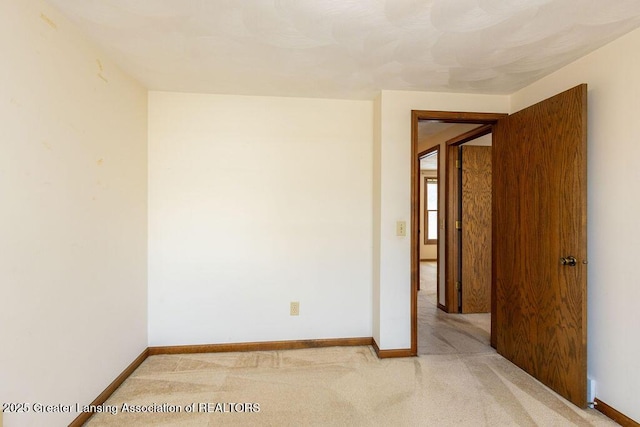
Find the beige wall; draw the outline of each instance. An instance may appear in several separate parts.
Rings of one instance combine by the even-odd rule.
[[[166,345],[291,340],[372,336],[372,180],[373,102],[151,92],[149,98],[149,325],[150,345]],[[289,316],[289,302],[300,302],[300,317]]]
[[[147,347],[146,268],[147,189],[146,184],[146,90],[122,72],[58,13],[44,3],[33,0],[0,1],[0,132],[0,193],[2,197],[0,221],[0,401],[57,404],[88,404]],[[4,413],[4,426],[38,426],[67,425],[77,413],[37,414],[32,411],[26,414]]]
[[[588,231],[589,251],[588,296],[588,369],[590,378],[596,381],[596,396],[637,421],[640,421],[640,363],[640,342],[637,331],[640,327],[640,312],[637,307],[640,296],[636,266],[639,253],[640,229],[637,219],[640,215],[640,199],[636,196],[640,181],[637,160],[640,156],[640,122],[637,117],[640,110],[640,56],[636,54],[640,49],[640,30],[636,30],[513,95],[512,104],[514,112],[543,99],[582,83],[588,83],[589,122],[588,129]]]

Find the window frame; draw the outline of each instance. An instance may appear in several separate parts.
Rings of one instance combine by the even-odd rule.
[[[436,212],[436,219],[435,223],[436,231],[436,236],[438,236],[438,211],[439,199],[438,178],[434,177],[424,176],[424,243],[426,245],[435,245],[438,241],[438,237],[435,239],[429,239],[429,212]],[[435,182],[436,186],[436,209],[428,209],[428,182]]]

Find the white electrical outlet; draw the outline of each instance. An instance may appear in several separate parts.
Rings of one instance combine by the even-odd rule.
[[[291,302],[290,305],[290,315],[293,316],[299,316],[299,302]]]

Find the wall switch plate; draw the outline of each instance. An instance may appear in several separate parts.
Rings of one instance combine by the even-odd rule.
[[[404,221],[397,221],[396,226],[396,235],[399,236],[406,236],[406,222]]]
[[[290,305],[290,315],[293,316],[299,316],[299,302],[291,302]]]

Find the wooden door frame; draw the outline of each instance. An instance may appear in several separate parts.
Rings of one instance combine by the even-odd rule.
[[[490,126],[508,115],[503,113],[461,112],[433,111],[428,110],[412,110],[411,123],[411,220],[411,301],[410,309],[411,314],[411,355],[417,355],[417,292],[419,281],[419,246],[420,242],[419,233],[419,219],[420,183],[418,143],[418,124],[420,120],[434,120],[446,123],[476,123],[480,125],[489,125],[489,131],[491,130]],[[447,271],[447,249],[452,244],[445,239],[445,283]],[[447,222],[445,217],[445,233],[451,228],[451,224]],[[442,213],[438,212],[438,218],[439,224],[442,219]],[[447,192],[445,188],[445,209],[447,205]],[[456,141],[456,137],[449,141]],[[445,173],[449,174],[449,167]],[[458,145],[464,143],[458,141]]]

